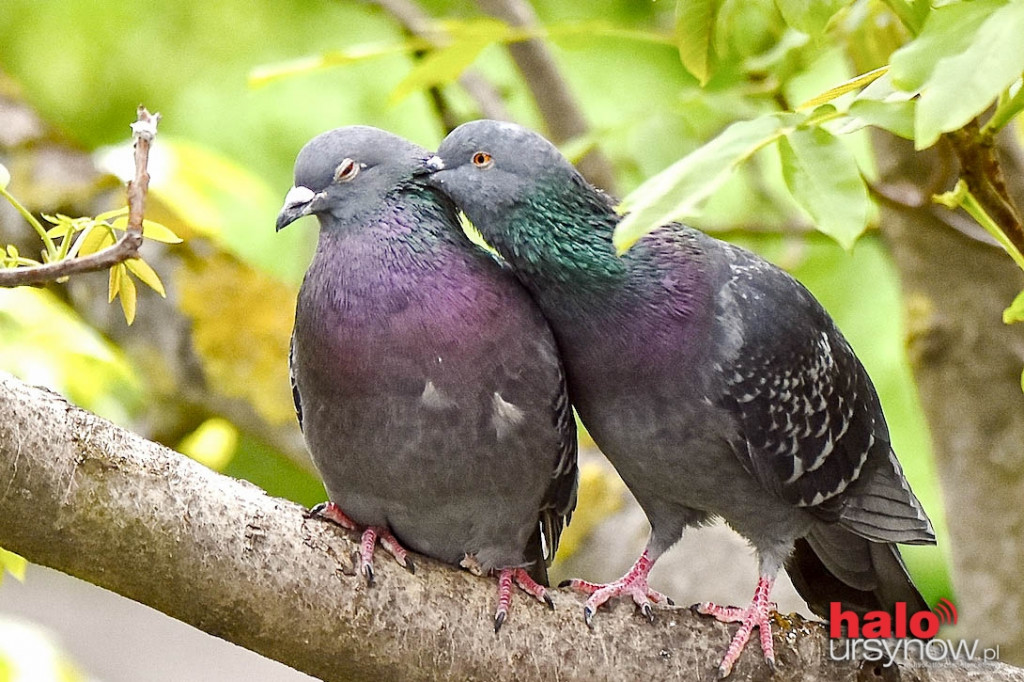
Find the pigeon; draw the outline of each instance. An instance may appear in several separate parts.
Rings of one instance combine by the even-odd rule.
[[[895,543],[935,544],[934,530],[894,455],[879,400],[866,371],[828,314],[810,293],[791,276],[750,252],[678,223],[660,227],[619,257],[611,239],[619,219],[613,199],[592,187],[554,147],[540,135],[515,124],[483,120],[466,123],[452,131],[423,167],[433,184],[450,196],[531,292],[554,331],[566,370],[571,398],[585,427],[618,471],[648,517],[652,531],[644,552],[625,576],[606,586],[573,579],[568,584],[590,595],[583,613],[589,626],[596,608],[614,596],[627,595],[653,620],[652,602],[666,599],[647,585],[650,567],[688,528],[721,518],[750,542],[759,560],[759,578],[752,601],[745,609],[701,603],[697,611],[742,624],[724,654],[717,674],[727,677],[756,626],[767,665],[774,668],[770,591],[783,566],[814,613],[826,617],[832,600],[858,612],[895,609],[903,601],[908,613],[929,609],[908,575]]]
[[[378,541],[401,565],[412,568],[408,550],[500,577],[495,631],[505,622],[513,583],[550,606],[546,569],[575,505],[577,478],[576,425],[567,396],[565,375],[551,331],[525,289],[495,257],[472,243],[461,229],[455,205],[415,173],[430,152],[376,127],[351,126],[322,133],[304,146],[296,160],[294,181],[275,224],[278,231],[304,215],[316,215],[320,226],[318,245],[298,294],[289,363],[296,412],[309,451],[331,500],[310,512],[362,532],[359,566],[368,583],[373,584],[372,554]]]

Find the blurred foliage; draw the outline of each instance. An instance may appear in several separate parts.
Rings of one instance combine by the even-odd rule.
[[[86,678],[59,648],[50,635],[41,628],[19,620],[0,618],[0,682],[86,682]]]
[[[205,421],[179,443],[176,449],[212,469],[221,471],[230,463],[238,445],[239,436],[238,431],[233,424],[222,418],[210,418]]]
[[[560,537],[556,560],[564,560],[574,555],[587,540],[590,533],[610,515],[620,510],[623,505],[625,486],[617,476],[610,475],[608,467],[594,462],[583,462],[579,469],[579,486],[577,504],[570,523],[564,530]]]
[[[98,414],[122,423],[128,423],[131,412],[138,407],[141,391],[136,375],[119,349],[83,321],[76,312],[49,290],[22,287],[0,290],[0,368],[31,383],[47,386],[64,394],[76,403]]]
[[[20,581],[24,581],[25,572],[27,565],[27,561],[22,557],[12,552],[0,548],[0,582],[2,582],[5,573],[8,573]]]
[[[877,218],[861,179],[875,175],[864,128],[872,125],[925,141],[962,119],[922,113],[904,92],[948,88],[965,74],[955,49],[981,50],[981,40],[1006,41],[1009,35],[980,13],[987,8],[1017,27],[1019,2],[944,3],[932,13],[926,2],[731,0],[670,2],[535,0],[534,5],[550,37],[556,57],[593,130],[564,148],[577,156],[597,143],[613,163],[629,206],[653,205],[648,224],[674,216],[756,249],[796,274],[827,305],[877,383],[900,459],[939,529],[940,546],[948,541],[924,422],[906,362],[899,291],[889,256],[869,230],[850,252],[810,229],[818,226],[847,247]],[[492,83],[515,119],[543,131],[545,124],[502,44],[516,33],[481,15],[471,0],[426,0],[418,4],[445,24],[459,46],[421,60],[399,26],[371,3],[327,0],[118,3],[111,0],[6,0],[0,4],[0,69],[17,79],[27,100],[65,135],[124,177],[125,146],[126,124],[139,101],[164,115],[151,158],[151,193],[172,216],[152,215],[183,236],[195,253],[170,272],[156,268],[168,291],[167,305],[184,314],[206,383],[246,402],[268,423],[295,427],[285,364],[295,293],[316,236],[313,221],[276,235],[272,226],[298,150],[316,133],[350,123],[376,125],[433,148],[445,132],[423,88],[434,84],[459,118],[476,117],[476,104],[453,80],[469,64]],[[142,372],[49,291],[0,291],[0,368],[60,390],[85,407],[128,424],[140,408]],[[170,442],[211,466],[308,505],[324,499],[321,483],[260,438],[221,416],[202,414]],[[583,469],[579,508],[561,546],[570,553],[586,532],[619,499],[607,482]],[[940,549],[912,548],[907,558],[928,597],[950,594]],[[1020,109],[1022,96],[1000,71],[971,92],[970,111],[996,99],[1005,118]],[[942,41],[952,11],[972,17],[954,45]],[[856,78],[887,63],[895,51],[891,72]],[[22,182],[12,164],[11,191]],[[40,49],[41,35],[60,49]],[[274,70],[289,77],[264,78]]]
[[[227,255],[215,254],[176,273],[176,283],[180,298],[177,304],[192,321],[192,342],[203,363],[204,374],[227,395],[246,398],[271,425],[295,421],[295,416],[286,361],[296,293],[258,271],[247,268]]]

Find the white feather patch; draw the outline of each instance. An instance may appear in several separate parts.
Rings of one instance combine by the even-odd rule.
[[[525,414],[519,407],[503,399],[499,393],[495,392],[492,397],[492,405],[493,409],[492,422],[496,430],[499,439],[505,438],[517,425],[523,421]]]
[[[446,397],[440,390],[436,388],[432,381],[428,381],[426,384],[420,399],[425,406],[432,409],[443,409],[452,405],[451,400]]]

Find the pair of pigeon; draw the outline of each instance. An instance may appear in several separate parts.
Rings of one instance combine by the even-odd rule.
[[[361,568],[372,582],[372,553],[377,542],[410,569],[406,549],[500,576],[495,629],[506,619],[513,583],[548,604],[546,569],[576,503],[576,430],[571,404],[642,506],[653,528],[646,549],[626,575],[607,586],[572,579],[571,586],[589,594],[583,614],[588,624],[601,603],[626,594],[652,619],[651,602],[667,601],[646,583],[650,567],[690,527],[720,516],[756,548],[760,578],[747,608],[700,604],[698,611],[741,624],[722,660],[718,675],[727,676],[756,626],[767,665],[774,666],[769,597],[778,571],[784,567],[813,612],[825,616],[832,600],[861,613],[905,604],[909,613],[927,609],[893,543],[934,543],[933,529],[893,453],[878,398],[866,372],[829,316],[807,290],[787,274],[751,253],[678,224],[660,227],[620,257],[611,242],[619,217],[611,199],[587,183],[548,140],[518,125],[487,120],[462,124],[443,141],[436,155],[381,130],[359,126],[324,132],[301,149],[277,229],[311,213],[320,219],[320,241],[298,297],[290,361],[296,407],[307,444],[332,500],[319,513],[362,533]],[[461,209],[501,259],[472,244],[459,224]]]

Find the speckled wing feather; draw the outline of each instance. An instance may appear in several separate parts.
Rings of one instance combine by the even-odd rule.
[[[739,297],[746,297],[743,338],[724,377],[725,391],[720,401],[738,420],[750,468],[766,488],[823,519],[838,522],[865,538],[885,542],[935,542],[931,526],[918,501],[912,494],[893,455],[876,393],[850,346],[820,305],[803,286],[780,270],[747,253],[730,249],[729,279],[722,287],[717,314],[724,320],[739,314],[732,304]],[[816,330],[812,335],[798,331],[808,329]]]

